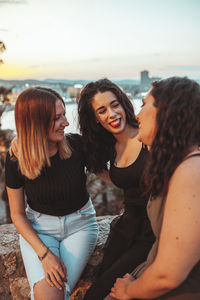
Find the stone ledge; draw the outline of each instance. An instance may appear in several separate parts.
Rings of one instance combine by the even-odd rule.
[[[3,225],[0,225],[0,290],[0,300],[29,300],[30,288],[26,276],[21,255],[20,251],[19,246],[18,234],[13,224],[7,224]],[[97,217],[99,228],[99,236],[96,248],[87,265],[72,295],[71,296],[71,300],[82,300],[83,296],[90,285],[94,277],[94,273],[96,268],[101,261],[103,254],[102,249],[105,243],[110,227],[110,223],[115,216],[104,216],[100,217]]]

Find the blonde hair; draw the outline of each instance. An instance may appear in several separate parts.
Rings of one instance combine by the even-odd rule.
[[[42,168],[46,165],[51,167],[48,148],[48,132],[54,121],[55,117],[55,106],[57,99],[62,101],[63,105],[65,105],[61,96],[54,90],[42,87],[32,87],[25,90],[18,96],[15,107],[15,120],[17,133],[18,157],[17,157],[21,173],[30,179],[34,179],[40,175]],[[61,159],[68,159],[71,155],[71,150],[65,138],[58,144],[59,154]]]

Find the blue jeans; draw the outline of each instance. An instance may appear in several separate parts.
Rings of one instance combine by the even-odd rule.
[[[95,247],[98,236],[98,226],[96,220],[96,212],[90,199],[80,210],[68,215],[59,217],[43,214],[35,211],[28,206],[26,210],[27,218],[28,218],[39,237],[48,248],[56,255],[62,259],[67,269],[67,277],[68,281],[66,284],[65,295],[65,299],[70,299],[70,295],[90,257]],[[31,299],[34,299],[33,292],[34,284],[44,278],[45,276],[41,261],[39,260],[37,255],[31,246],[20,235],[20,246],[25,267],[26,272],[31,289]]]

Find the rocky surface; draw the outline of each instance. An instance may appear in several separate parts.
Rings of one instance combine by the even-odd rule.
[[[19,243],[18,234],[13,224],[6,224],[0,226],[0,300],[30,300],[30,288],[26,276],[21,255],[19,247]],[[115,216],[104,216],[102,217],[97,217],[99,228],[99,236],[96,248],[87,265],[72,295],[71,296],[71,300],[82,300],[83,297],[86,291],[91,284],[94,278],[95,271],[97,267],[101,261],[103,254],[102,249],[105,243],[110,227],[110,223]]]

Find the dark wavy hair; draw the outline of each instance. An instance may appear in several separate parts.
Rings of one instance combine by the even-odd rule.
[[[167,79],[152,83],[151,95],[155,98],[155,107],[157,107],[157,115],[156,119],[157,125],[157,131],[151,147],[150,156],[145,177],[146,177],[147,192],[151,192],[153,198],[160,196],[164,196],[167,194],[169,181],[173,173],[179,164],[183,161],[185,156],[191,151],[192,147],[196,145],[200,146],[200,85],[196,82],[185,77],[172,77]]]
[[[94,97],[98,92],[102,93],[108,91],[112,92],[120,103],[125,111],[127,124],[135,128],[138,128],[138,124],[135,116],[133,106],[131,102],[125,93],[115,84],[111,81],[105,78],[97,81],[88,83],[83,89],[78,100],[78,117],[80,129],[83,139],[84,148],[86,155],[86,165],[88,170],[97,174],[107,168],[107,163],[114,154],[116,149],[114,148],[116,140],[112,134],[101,126],[101,124],[96,122],[95,113],[91,104]]]

